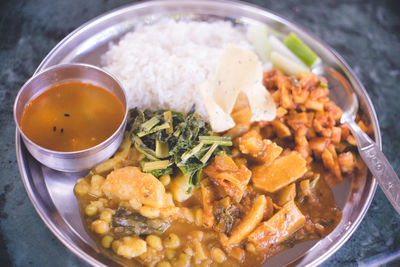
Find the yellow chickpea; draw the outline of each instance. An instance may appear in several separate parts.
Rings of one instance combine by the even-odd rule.
[[[104,207],[107,203],[108,202],[104,200],[106,199],[101,198],[95,201],[91,201],[90,204],[95,206],[100,212],[104,210]]]
[[[173,195],[169,192],[166,193],[165,205],[166,207],[170,207],[175,206],[175,204],[173,200]]]
[[[91,216],[93,216],[97,214],[98,210],[97,206],[93,205],[94,204],[90,204],[85,207],[85,211],[86,215]]]
[[[165,252],[165,256],[166,256],[168,260],[172,260],[175,256],[176,255],[176,251],[171,249],[167,249]]]
[[[111,245],[111,247],[115,254],[116,253],[117,253],[119,245],[120,246],[122,242],[121,240],[114,240]]]
[[[166,248],[173,249],[178,248],[180,245],[180,241],[179,237],[175,234],[171,233],[166,239],[164,239],[163,243]]]
[[[74,190],[76,194],[81,196],[86,194],[88,193],[90,189],[90,185],[89,184],[86,180],[87,179],[82,178],[78,180],[74,188]]]
[[[116,245],[115,244],[115,250],[114,248],[114,242],[113,244],[113,248],[116,252],[119,255],[129,259],[139,256],[143,254],[147,251],[147,245],[145,241],[139,238],[135,237],[126,236],[122,238],[122,242],[121,242]]]
[[[105,178],[99,175],[93,175],[91,179],[91,187],[89,193],[93,195],[98,197],[102,196],[102,192],[101,187],[103,183],[105,180]]]
[[[194,257],[196,261],[202,261],[207,259],[206,251],[205,250],[202,245],[200,241],[197,240],[193,240],[194,250],[195,250]]]
[[[149,206],[141,206],[139,210],[139,213],[145,217],[150,218],[156,218],[160,216],[160,209],[151,207]]]
[[[174,265],[176,267],[189,267],[190,265],[190,258],[187,254],[183,253],[181,253],[178,258]]]
[[[252,243],[247,243],[246,246],[246,250],[251,253],[254,254],[256,253],[256,249],[254,244]]]
[[[194,221],[194,214],[192,210],[188,208],[182,208],[183,215],[186,220],[190,223],[193,223]]]
[[[240,262],[242,262],[242,261],[245,256],[245,252],[242,248],[238,247],[234,247],[231,251],[229,255],[236,259]]]
[[[107,235],[103,237],[101,241],[102,246],[106,248],[110,248],[112,243],[114,239],[112,236],[108,235]]]
[[[162,262],[158,262],[156,265],[156,267],[172,267],[172,265],[167,261],[160,261]]]
[[[202,240],[204,236],[204,232],[200,231],[201,230],[197,230],[195,231],[194,231],[189,234],[189,238],[191,239],[195,239],[199,241],[203,241]]]
[[[166,174],[167,175],[162,175],[159,179],[159,180],[165,187],[168,186],[171,181],[171,179],[170,175]]]
[[[155,249],[156,250],[161,251],[163,248],[162,242],[161,238],[155,235],[149,235],[146,237],[146,241],[147,245]]]
[[[195,222],[197,226],[202,226],[203,224],[203,210],[200,208],[199,208],[195,210]]]
[[[105,178],[100,175],[93,175],[91,178],[91,186],[97,188],[101,187],[105,180]]]
[[[107,233],[110,229],[109,224],[106,222],[102,220],[98,219],[93,222],[91,226],[92,226],[92,230],[99,234],[103,234]]]
[[[188,247],[184,249],[184,252],[189,256],[193,256],[194,254],[193,249],[189,247]]]
[[[216,248],[216,247],[211,250],[211,258],[217,263],[223,263],[227,258],[224,252],[219,248]]]
[[[108,223],[110,223],[112,220],[113,213],[111,209],[106,209],[102,211],[100,215],[100,219]]]
[[[134,198],[132,198],[129,202],[127,201],[121,201],[120,205],[121,207],[132,208],[135,210],[139,210],[141,208],[142,204],[140,201]]]

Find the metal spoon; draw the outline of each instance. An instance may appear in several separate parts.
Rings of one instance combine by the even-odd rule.
[[[357,97],[352,87],[347,80],[338,72],[332,68],[322,66],[313,69],[313,72],[320,76],[326,77],[330,90],[330,98],[342,108],[343,114],[341,118],[341,123],[348,125],[357,142],[359,153],[373,175],[377,180],[381,188],[392,205],[400,215],[400,181],[398,177],[385,156],[374,141],[365,133],[360,128],[355,121],[356,116],[359,106]]]

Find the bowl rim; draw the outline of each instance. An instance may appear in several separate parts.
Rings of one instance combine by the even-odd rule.
[[[24,140],[44,153],[51,154],[55,157],[65,156],[72,157],[78,157],[91,152],[96,152],[100,150],[109,143],[115,139],[125,125],[128,115],[129,110],[128,109],[127,97],[123,86],[119,80],[111,73],[97,66],[85,63],[63,63],[61,64],[53,65],[41,70],[39,67],[32,77],[29,78],[22,86],[19,90],[14,102],[13,109],[13,116],[16,127],[17,130]],[[94,70],[107,76],[115,82],[121,90],[124,100],[122,102],[121,99],[108,89],[104,88],[106,90],[116,97],[120,101],[124,108],[124,115],[122,120],[118,127],[107,139],[96,145],[83,150],[71,151],[59,151],[46,148],[37,144],[28,137],[22,130],[17,118],[17,107],[21,96],[26,88],[36,79],[41,75],[54,71],[66,68],[86,68]],[[61,82],[50,85],[39,93],[30,99],[27,104],[34,100],[46,91],[59,84],[65,83],[61,81]]]
[[[285,17],[271,10],[252,4],[235,0],[187,0],[184,2],[197,4],[206,3],[216,3],[222,5],[231,5],[255,13],[268,16],[290,27],[311,37],[316,40],[335,57],[343,66],[347,70],[349,75],[354,79],[354,83],[357,84],[363,96],[371,115],[371,122],[374,128],[374,139],[380,149],[382,149],[382,143],[380,129],[375,109],[367,92],[353,71],[340,55],[324,41],[317,37],[309,31],[293,22]],[[52,57],[54,52],[59,49],[70,39],[81,31],[94,23],[107,18],[130,8],[138,9],[165,3],[173,3],[180,4],[179,0],[151,0],[149,1],[141,1],[120,6],[97,16],[77,28],[63,39],[50,51],[37,68],[36,72],[40,71]],[[33,191],[30,185],[26,179],[22,179],[26,190],[30,199],[39,215],[47,226],[65,246],[77,256],[89,264],[93,264],[101,266],[106,266],[78,247],[69,243],[59,230],[53,223],[48,221],[48,216],[35,201]],[[372,201],[377,185],[375,178],[371,175],[370,177],[371,181],[368,193],[365,197],[366,201],[361,205],[359,215],[352,225],[351,224],[346,234],[326,252],[320,257],[311,261],[310,265],[312,266],[320,264],[328,258],[340,248],[352,235],[364,217]],[[16,129],[16,143],[18,164],[22,176],[29,177],[28,171],[22,164],[25,160],[22,154],[17,152],[21,150],[20,136]],[[293,264],[302,259],[305,255],[301,255],[289,264]]]

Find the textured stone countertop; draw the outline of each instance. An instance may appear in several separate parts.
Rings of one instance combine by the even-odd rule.
[[[28,198],[20,178],[16,160],[14,143],[15,127],[12,115],[12,108],[15,97],[20,87],[33,73],[46,54],[66,35],[85,22],[107,11],[131,2],[126,0],[73,0],[65,1],[43,0],[1,0],[0,5],[0,147],[1,154],[0,161],[1,176],[0,186],[0,266],[87,266],[56,239],[38,216]],[[383,150],[399,175],[400,173],[400,123],[399,119],[400,109],[400,3],[395,0],[346,0],[315,1],[311,0],[255,0],[251,2],[272,10],[290,19],[306,28],[325,41],[340,53],[353,69],[364,85],[370,96],[377,112],[382,133]],[[400,248],[400,217],[389,204],[379,187],[366,216],[356,231],[343,247],[325,262],[324,266],[375,264],[390,261],[389,266],[400,264]]]

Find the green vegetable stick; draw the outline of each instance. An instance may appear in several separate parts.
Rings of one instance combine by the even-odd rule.
[[[158,140],[156,140],[156,157],[159,158],[165,158],[169,156],[169,147],[168,143],[165,143]]]
[[[308,66],[311,67],[318,57],[299,37],[292,32],[287,37],[284,41],[284,44],[297,56]]]
[[[296,76],[300,75],[302,73],[307,73],[310,71],[309,70],[306,66],[302,65],[299,64],[286,57],[275,51],[271,51],[271,61],[276,68],[282,71],[287,75],[291,75]]]
[[[161,161],[156,161],[144,162],[142,168],[144,172],[146,172],[159,169],[164,169],[168,168],[169,162],[169,160],[159,160]]]
[[[202,142],[199,143],[199,144],[194,147],[189,151],[187,151],[184,153],[183,153],[181,157],[183,162],[186,162],[190,157],[194,155],[203,147],[204,143]]]
[[[218,144],[214,143],[206,154],[201,158],[201,162],[204,164],[206,163],[211,156],[215,149],[217,148]]]
[[[203,142],[205,144],[213,144],[215,143],[222,146],[232,146],[231,136],[222,136],[224,137],[218,136],[199,136],[199,140]]]
[[[169,123],[164,123],[164,124],[157,126],[153,128],[149,131],[143,131],[138,133],[137,135],[138,137],[142,137],[147,135],[164,129],[168,129],[170,128]]]
[[[151,160],[158,160],[158,158],[156,156],[156,152],[146,146],[139,137],[135,136],[137,135],[132,135],[132,139],[134,143],[135,148],[141,153]]]
[[[173,122],[172,113],[171,111],[168,111],[164,112],[164,120],[168,123],[170,127],[167,130],[166,128],[166,133],[168,134],[172,134],[173,132]]]
[[[152,117],[152,118],[142,124],[141,127],[144,131],[148,132],[149,131],[158,123],[159,123],[159,119],[155,118],[157,117]]]

